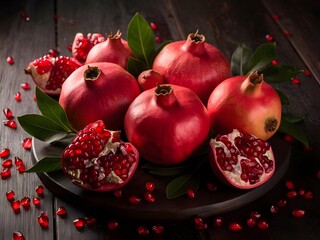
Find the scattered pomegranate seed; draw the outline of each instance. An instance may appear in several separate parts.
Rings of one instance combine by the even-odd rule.
[[[73,225],[79,230],[83,229],[85,226],[85,219],[83,218],[78,218],[73,221]]]
[[[32,199],[34,205],[37,207],[40,207],[40,202],[41,202],[39,197],[33,197],[33,201]]]
[[[154,191],[155,187],[155,183],[153,182],[146,182],[146,183],[145,187],[147,191],[151,192]]]
[[[23,197],[20,202],[21,202],[21,206],[22,205],[25,210],[26,208],[26,210],[30,208],[31,199],[28,197]]]
[[[270,212],[273,214],[275,214],[279,212],[279,207],[274,205],[273,204],[270,208]]]
[[[207,223],[206,224],[203,220],[203,218],[199,217],[197,217],[193,219],[195,225],[195,229],[197,230],[201,230],[199,231],[207,229],[208,226]]]
[[[240,231],[244,228],[240,225],[242,224],[236,223],[230,223],[228,227],[229,230],[234,231]]]
[[[113,192],[114,196],[118,198],[122,197],[122,190],[120,189],[115,190]]]
[[[1,177],[3,180],[6,179],[10,178],[11,174],[11,170],[9,168],[5,168],[1,171],[3,172],[0,172]]]
[[[292,36],[290,32],[288,31],[284,31],[283,33],[285,37],[291,37]]]
[[[307,77],[311,77],[311,74],[310,70],[306,69],[305,68],[304,73]]]
[[[267,34],[265,37],[268,42],[274,42],[275,41],[274,37],[270,34]]]
[[[154,31],[158,30],[157,29],[157,24],[155,22],[151,22],[150,25],[151,29]]]
[[[20,15],[23,20],[27,22],[31,21],[30,20],[30,16],[24,11],[23,11],[19,13],[21,14]]]
[[[285,184],[286,184],[286,188],[290,190],[294,189],[295,187],[294,183],[292,181],[288,180],[287,180]]]
[[[69,43],[66,47],[68,51],[69,50],[71,53],[72,51],[72,45],[70,44]]]
[[[11,168],[12,166],[12,160],[10,159],[8,159],[2,162],[2,167],[7,168]]]
[[[310,191],[308,191],[304,193],[303,197],[308,200],[313,199],[313,193]]]
[[[286,134],[284,137],[285,141],[289,142],[289,143],[294,141],[294,138],[290,135]]]
[[[23,234],[19,231],[15,231],[13,234],[13,240],[25,240],[25,238]]]
[[[299,85],[300,84],[300,80],[297,78],[295,77],[291,79],[291,82],[296,85]]]
[[[156,43],[162,43],[163,41],[163,39],[161,37],[157,36],[155,38]]]
[[[137,230],[138,235],[143,236],[145,236],[149,234],[149,231],[147,227],[145,226],[139,226],[138,225]]]
[[[68,213],[67,212],[65,207],[59,207],[56,212],[57,215],[60,216],[64,216]]]
[[[16,92],[14,97],[17,102],[21,101],[21,93],[20,92]]]
[[[223,218],[221,217],[216,217],[214,220],[214,226],[219,227],[221,227],[223,224]]]
[[[273,17],[272,18],[276,21],[278,21],[280,19],[279,15],[275,14],[271,16]]]
[[[305,215],[305,211],[300,209],[295,209],[292,211],[292,215],[295,217],[303,217]]]
[[[24,164],[22,159],[18,157],[13,158],[15,159],[14,162],[15,165],[18,166],[22,164]]]
[[[287,193],[287,197],[290,198],[294,198],[298,196],[296,195],[298,195],[296,191],[290,191],[288,192]]]
[[[51,57],[57,57],[59,53],[58,52],[58,51],[54,49],[50,49],[48,52]]]
[[[9,156],[11,151],[10,150],[9,148],[4,148],[0,153],[0,157],[3,158],[5,158]]]
[[[195,198],[196,194],[194,189],[193,188],[189,188],[188,190],[187,188],[187,194],[188,198],[193,199],[191,198]]]
[[[206,185],[207,189],[214,192],[215,191],[217,190],[217,187],[215,183],[211,182],[207,182]]]
[[[165,228],[161,225],[155,225],[151,227],[153,228],[152,229],[155,234],[159,234],[163,233],[164,229]]]
[[[38,185],[40,186],[37,186],[35,190],[38,195],[43,196],[44,194],[44,186],[42,185]]]
[[[14,64],[14,60],[13,57],[10,56],[6,58],[8,59],[6,60],[8,64],[9,63],[10,65]]]
[[[133,204],[140,204],[141,202],[141,198],[138,197],[134,195],[129,197],[129,202]]]
[[[20,164],[22,165],[17,166],[16,170],[17,168],[17,170],[20,174],[24,173],[26,170],[26,168],[24,164]]]
[[[118,228],[119,226],[119,225],[118,221],[114,220],[109,220],[107,224],[109,230],[114,230]]]
[[[26,138],[22,141],[22,145],[24,149],[29,150],[31,149],[32,143],[32,139],[29,137]]]
[[[15,194],[13,190],[8,191],[6,193],[6,197],[9,202],[13,202],[15,198]]]
[[[267,221],[263,220],[262,220],[258,222],[257,225],[260,229],[264,230],[269,228],[269,225]]]
[[[272,61],[272,65],[277,65],[278,63],[279,62],[275,59],[273,60]]]
[[[305,192],[305,190],[301,188],[298,190],[298,194],[301,196],[304,196]]]
[[[16,129],[17,127],[17,125],[15,121],[13,120],[3,120],[3,124],[8,127],[12,129]]]
[[[284,200],[279,200],[277,203],[278,206],[281,207],[285,207],[287,203],[287,201],[283,199]]]
[[[14,200],[16,201],[11,202],[11,206],[14,211],[15,213],[16,211],[16,213],[20,211],[20,206],[21,204],[19,200]]]
[[[254,227],[256,225],[256,221],[252,218],[248,218],[250,219],[247,219],[247,223],[248,227]]]
[[[4,107],[3,112],[6,118],[10,120],[11,119],[14,117],[12,112],[9,108],[5,108]]]
[[[21,84],[21,88],[25,90],[29,90],[30,88],[30,84],[26,82]]]
[[[49,218],[47,214],[47,212],[46,214],[43,210],[38,217],[38,222],[42,228],[48,228],[49,226]]]
[[[90,216],[89,217],[85,217],[85,221],[86,225],[90,227],[91,226],[92,226],[96,225],[97,221],[98,220],[94,217]]]
[[[147,202],[151,202],[152,203],[156,201],[156,199],[153,194],[149,192],[145,192],[144,194],[144,198]]]
[[[251,215],[249,216],[255,220],[260,219],[261,218],[261,214],[260,213],[256,211],[252,211],[250,214]]]

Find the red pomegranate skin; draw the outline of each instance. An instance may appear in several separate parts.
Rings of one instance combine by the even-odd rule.
[[[263,81],[261,84],[254,85],[247,81],[248,76],[235,76],[224,81],[215,88],[209,98],[207,107],[211,124],[211,127],[215,133],[224,134],[230,133],[233,129],[237,129],[255,136],[263,140],[266,140],[273,136],[279,127],[281,120],[281,102],[278,95],[271,85]],[[266,131],[265,126],[267,119],[276,119],[276,123],[273,127],[273,131]]]
[[[124,117],[127,110],[132,101],[140,94],[139,86],[136,80],[131,74],[121,67],[113,63],[93,63],[95,64],[85,65],[79,68],[70,75],[63,84],[59,102],[62,107],[66,112],[72,127],[76,130],[82,129],[89,124],[98,120],[101,119],[109,130],[123,130]],[[83,74],[89,67],[97,67],[101,70],[101,74],[95,81],[85,80]]]
[[[162,74],[165,83],[187,87],[194,91],[205,105],[213,89],[222,81],[230,77],[230,64],[222,52],[212,45],[208,43],[206,43],[203,35],[195,34],[189,34],[187,40],[177,41],[171,43],[165,46],[156,57],[152,69]],[[200,41],[196,41],[191,37],[195,35],[204,38]]]
[[[209,130],[209,122],[207,110],[194,92],[187,88],[174,85],[165,85],[172,87],[173,91],[169,94],[156,96],[155,92],[156,88],[149,89],[140,94],[131,104],[125,116],[125,131],[129,141],[137,148],[142,158],[159,165],[172,165],[180,163],[188,159],[204,142],[207,138]]]

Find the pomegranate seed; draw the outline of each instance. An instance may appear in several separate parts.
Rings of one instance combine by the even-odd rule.
[[[19,200],[16,200],[12,202],[11,205],[11,206],[14,211],[15,212],[19,212],[20,210],[20,206],[21,204]]]
[[[12,166],[12,160],[10,159],[8,159],[2,162],[2,167],[7,168],[11,168]]]
[[[291,191],[287,192],[287,197],[290,198],[295,198],[297,196],[297,192],[295,191]]]
[[[284,207],[286,206],[287,202],[286,200],[279,200],[277,203],[278,206],[283,208]]]
[[[275,214],[279,212],[279,207],[274,205],[273,204],[270,208],[270,212],[273,214]]]
[[[155,187],[155,183],[153,182],[146,182],[146,183],[145,187],[147,191],[151,192],[154,191]]]
[[[22,145],[24,149],[29,150],[31,149],[32,143],[32,139],[28,137],[29,138],[25,138],[22,142]]]
[[[26,168],[24,164],[19,164],[21,165],[17,166],[17,168],[16,168],[19,173],[21,174],[25,172]]]
[[[119,225],[118,221],[114,220],[109,220],[107,225],[109,230],[114,230],[118,228],[119,226]]]
[[[310,70],[306,69],[305,68],[304,73],[307,77],[311,77],[311,74]]]
[[[147,202],[151,202],[152,203],[156,201],[156,199],[152,193],[148,192],[144,193],[144,198]]]
[[[234,231],[241,231],[242,229],[242,228],[241,224],[237,223],[230,223],[228,227],[229,230]]]
[[[293,182],[289,180],[287,182],[286,180],[286,185],[287,189],[291,190],[295,188],[293,187],[295,187]]]
[[[295,217],[303,217],[305,215],[305,211],[300,209],[295,209],[292,211],[292,215]]]
[[[298,190],[298,194],[301,196],[304,196],[305,192],[305,190],[301,188]]]
[[[17,127],[17,125],[15,121],[13,120],[3,120],[3,124],[8,127],[12,129],[16,129]]]
[[[122,197],[122,190],[120,189],[115,190],[113,192],[114,196],[118,198]]]
[[[38,197],[33,197],[33,201],[32,199],[34,205],[37,207],[40,207],[40,198]]]
[[[162,43],[163,41],[163,39],[161,37],[157,36],[155,38],[156,43]]]
[[[49,226],[49,218],[47,214],[47,212],[46,214],[43,210],[38,217],[38,222],[42,228],[48,228]]]
[[[264,230],[269,228],[269,225],[267,221],[263,220],[262,220],[257,223],[257,224],[260,229]]]
[[[290,32],[288,31],[284,31],[283,33],[285,37],[291,37],[292,36]]]
[[[299,85],[300,84],[300,80],[297,78],[295,77],[294,76],[291,80],[292,83],[296,85]]]
[[[313,199],[313,193],[310,191],[308,191],[304,193],[303,197],[308,200]]]
[[[188,198],[193,199],[191,198],[195,198],[196,194],[194,189],[193,188],[189,188],[188,190],[187,188],[187,194]]]
[[[141,198],[138,197],[134,195],[129,197],[129,202],[133,204],[140,204],[141,202]]]
[[[21,101],[21,93],[20,92],[16,92],[14,97],[17,102]]]
[[[272,61],[272,65],[277,65],[278,63],[279,62],[275,59],[273,60]]]
[[[21,159],[17,157],[15,157],[14,163],[17,167],[18,166],[22,164],[24,164],[22,159]]]
[[[81,218],[78,218],[73,221],[73,225],[79,230],[83,229],[85,225],[85,219]]]
[[[19,231],[15,231],[13,234],[13,240],[25,240],[25,238],[23,234]]]
[[[217,187],[215,183],[211,182],[207,182],[206,185],[207,189],[214,192],[215,191],[217,190]]]
[[[24,11],[23,10],[20,14],[21,17],[24,21],[29,22],[30,20],[30,16]]]
[[[203,219],[204,218],[198,217],[194,218],[193,220],[195,224],[195,229],[197,230],[201,230],[199,231],[207,229],[208,225],[207,227],[207,223],[204,222]]]
[[[6,197],[9,202],[13,202],[15,198],[15,194],[13,190],[8,191],[6,193]]]
[[[59,207],[56,212],[57,215],[60,216],[64,216],[68,213],[67,212],[65,207]]]
[[[139,226],[138,225],[137,230],[138,235],[143,236],[145,236],[149,234],[149,231],[147,227],[143,226]]]
[[[284,137],[285,141],[289,142],[289,143],[294,141],[294,138],[290,135],[286,134]]]
[[[223,224],[223,219],[220,217],[218,217],[214,219],[214,226],[219,227],[221,227]]]
[[[30,88],[30,84],[26,82],[21,84],[21,88],[25,90],[29,90]]]
[[[13,57],[10,56],[6,58],[8,59],[6,60],[8,64],[9,63],[10,65],[14,64],[14,60]]]
[[[58,51],[54,49],[50,49],[48,52],[51,57],[57,57],[58,55]]]
[[[252,218],[248,218],[250,219],[247,219],[247,223],[248,227],[254,227],[256,225],[256,221]]]
[[[38,185],[40,186],[37,186],[35,191],[36,191],[37,194],[42,196],[43,194],[44,196],[44,186],[42,185]]]
[[[155,22],[151,22],[150,25],[151,29],[154,31],[158,30],[157,29],[157,24]]]
[[[260,219],[261,218],[261,214],[260,213],[256,211],[252,211],[250,214],[251,215],[249,216],[255,220]]]
[[[21,200],[21,205],[22,205],[25,210],[26,208],[26,210],[30,208],[31,199],[28,197],[23,197]]]
[[[3,172],[0,172],[1,177],[3,180],[6,179],[10,178],[11,174],[11,170],[8,168],[6,168],[1,171]]]
[[[275,41],[274,37],[270,34],[267,34],[266,37],[265,37],[268,42],[274,42]]]
[[[280,19],[279,15],[275,14],[271,17],[276,21],[278,21]]]
[[[165,228],[161,225],[155,225],[151,227],[153,228],[152,229],[155,234],[159,234],[163,233],[164,229]]]
[[[11,109],[7,108],[4,108],[3,111],[4,114],[7,119],[12,119],[14,117],[12,112]]]
[[[3,149],[0,153],[0,157],[2,158],[5,158],[9,156],[11,151],[10,150],[9,148],[7,148]]]
[[[92,226],[96,225],[97,221],[98,220],[94,217],[88,216],[90,217],[85,217],[85,219],[86,225],[90,227],[91,226]]]
[[[66,47],[68,51],[69,50],[71,53],[72,51],[72,45],[70,44],[69,43]]]

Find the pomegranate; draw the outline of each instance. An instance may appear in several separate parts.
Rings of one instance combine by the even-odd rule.
[[[276,91],[267,83],[263,79],[263,75],[255,72],[247,76],[237,76],[227,79],[214,89],[208,101],[207,107],[213,131],[220,134],[225,134],[230,132],[235,129],[249,133],[261,139],[266,140],[273,136],[279,127],[281,119],[281,101]]]
[[[140,74],[138,77],[138,82],[141,90],[144,91],[155,87],[163,83],[163,77],[157,72],[152,69],[148,69],[140,73]]]
[[[100,120],[90,124],[78,132],[76,136],[73,140],[62,153],[62,167],[63,171],[72,181],[76,185],[87,190],[100,191],[111,191],[122,187],[131,179],[138,165],[139,159],[139,154],[135,147],[130,143],[121,141],[120,136],[120,131],[112,131],[105,129],[104,123]]]
[[[39,58],[29,63],[28,67],[24,70],[26,74],[30,74],[33,80],[38,87],[44,92],[48,94],[55,95],[60,94],[62,84],[69,75],[75,70],[82,65],[75,59],[70,57],[61,56],[57,57],[53,57],[49,55],[44,56]]]
[[[60,104],[66,112],[67,115],[72,127],[76,130],[80,130],[90,123],[102,119],[109,130],[122,130],[123,128],[124,117],[128,107],[135,98],[139,95],[140,91],[137,81],[131,74],[121,67],[113,63],[96,63],[91,65],[85,65],[79,68],[72,74],[68,78],[63,85],[59,100]]]
[[[225,56],[215,47],[205,42],[205,36],[197,33],[190,33],[186,41],[179,41],[173,42],[165,46],[155,58],[152,68],[163,76],[165,83],[173,84],[190,88],[192,90],[197,94],[204,104],[206,104],[210,94],[215,87],[221,82],[230,76],[230,66]]]
[[[266,182],[273,175],[275,168],[275,162],[272,149],[269,143],[261,139],[255,137],[247,133],[241,132],[235,129],[232,132],[226,135],[217,135],[216,138],[210,140],[210,163],[215,174],[220,180],[229,185],[241,189],[249,189],[257,187]]]
[[[115,35],[111,34],[107,36],[107,40],[98,44],[95,45],[89,52],[87,57],[86,64],[98,62],[109,62],[117,64],[125,69],[126,67],[129,56],[133,56],[133,54],[130,49],[127,43],[128,42],[121,38],[121,33],[119,30]]]
[[[160,85],[155,88],[150,89],[143,92],[133,101],[128,110],[125,117],[125,131],[129,140],[138,150],[141,156],[145,159],[156,164],[163,165],[171,165],[181,163],[189,158],[207,138],[209,130],[209,121],[207,111],[203,104],[194,92],[187,88],[174,85]]]
[[[103,42],[105,40],[103,36],[99,33],[92,33],[94,34],[88,33],[85,37],[83,33],[77,33],[75,36],[72,46],[72,56],[80,62],[83,63],[86,61],[88,53],[92,48],[94,46],[99,43]]]

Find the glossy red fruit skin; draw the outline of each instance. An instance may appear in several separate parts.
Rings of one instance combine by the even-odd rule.
[[[207,111],[201,101],[194,92],[187,88],[174,85],[161,85],[156,88],[146,90],[137,97],[130,106],[125,117],[125,131],[128,139],[138,150],[142,158],[159,165],[172,165],[180,163],[188,159],[204,143],[207,138],[209,130],[209,121]]]
[[[213,90],[208,101],[207,107],[211,123],[211,127],[215,133],[222,134],[226,134],[235,129],[251,134],[261,139],[266,140],[275,134],[280,125],[281,119],[281,102],[279,97],[275,90],[267,83],[256,73],[254,73],[249,76],[235,76],[224,81]],[[260,83],[251,83],[257,79],[262,80]]]
[[[133,57],[133,54],[130,49],[128,45],[127,41],[121,38],[121,33],[119,30],[117,33],[113,35],[113,34],[108,35],[106,41],[99,43],[92,48],[89,52],[85,63],[90,64],[98,62],[109,62],[114,63],[124,68],[126,68],[127,63],[129,56]]]
[[[206,104],[210,94],[217,85],[224,80],[230,77],[230,66],[228,61],[221,51],[210,44],[205,42],[205,38],[203,35],[196,33],[188,34],[187,40],[177,41],[171,43],[165,46],[159,53],[154,60],[152,68],[163,76],[165,84],[166,83],[187,87],[196,93],[204,104]]]
[[[59,100],[60,105],[65,110],[72,127],[76,130],[82,129],[89,124],[101,119],[109,130],[122,130],[123,128],[124,117],[127,110],[132,101],[141,93],[136,79],[127,71],[114,63],[94,63],[96,64],[85,65],[79,68],[70,75],[63,84]],[[100,75],[95,80],[85,79],[83,75],[87,69],[92,68],[97,68],[101,70]]]

